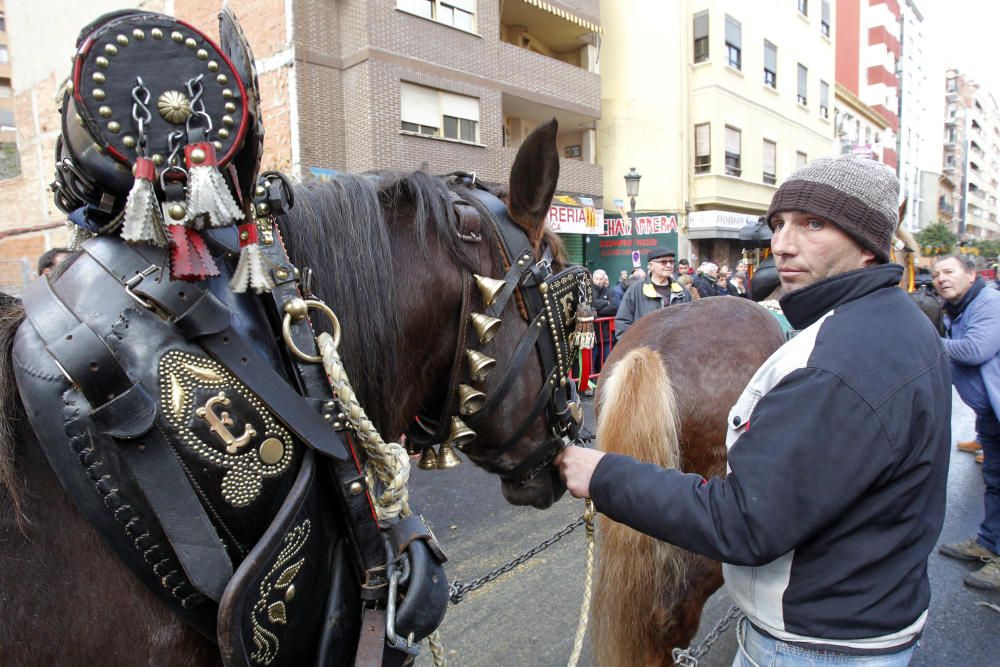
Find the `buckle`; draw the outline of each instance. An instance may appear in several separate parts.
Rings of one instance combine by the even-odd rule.
[[[152,263],[150,266],[130,278],[123,283],[126,293],[138,303],[147,309],[152,310],[155,308],[154,304],[150,301],[139,296],[132,290],[136,287],[147,277],[160,269],[160,267]]]

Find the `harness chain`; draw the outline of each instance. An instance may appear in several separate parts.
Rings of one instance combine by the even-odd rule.
[[[332,336],[322,332],[317,340],[324,367],[333,388],[368,458],[365,468],[366,482],[375,499],[375,509],[380,521],[393,518],[410,516],[411,512],[408,501],[408,483],[410,468],[409,456],[403,446],[394,442],[386,443],[372,423],[359,403],[338,353]],[[439,631],[435,630],[427,639],[435,667],[448,667]],[[374,493],[381,486],[381,493]]]
[[[674,648],[672,652],[673,660],[678,667],[697,667],[699,659],[709,652],[712,646],[731,625],[743,615],[741,610],[733,604],[726,614],[706,636],[699,645],[685,649]]]
[[[592,573],[595,542],[594,537],[594,524],[595,510],[592,500],[588,498],[585,501],[585,509],[583,520],[586,526],[587,545],[584,590],[576,634],[574,640],[573,649],[567,667],[576,667],[580,657],[588,622],[593,580]]]

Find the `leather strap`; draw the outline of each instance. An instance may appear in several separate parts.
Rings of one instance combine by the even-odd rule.
[[[385,647],[385,636],[386,614],[385,610],[366,606],[363,611],[361,632],[357,649],[355,663],[355,667],[381,667],[383,660],[383,655]]]
[[[201,284],[167,280],[162,266],[146,257],[135,247],[102,237],[98,237],[83,243],[83,249],[144,305],[164,310],[188,338],[197,342],[228,369],[266,404],[278,419],[307,445],[333,458],[346,459],[348,455],[341,441],[332,434],[329,426],[245,340],[231,325],[230,316],[224,305]]]
[[[199,591],[218,603],[233,573],[233,567],[223,544],[197,496],[177,456],[159,429],[153,429],[140,442],[124,443],[119,448],[130,471],[156,515],[191,584]]]

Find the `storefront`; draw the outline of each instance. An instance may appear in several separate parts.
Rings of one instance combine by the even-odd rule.
[[[688,213],[688,236],[691,246],[691,259],[694,266],[703,261],[711,261],[718,264],[728,264],[732,269],[742,256],[743,245],[739,238],[739,232],[744,226],[756,224],[760,216],[721,210],[705,210]]]
[[[651,211],[636,213],[636,237],[632,238],[632,227],[629,215],[620,210],[616,213],[604,212],[604,232],[598,237],[588,237],[589,245],[586,255],[586,266],[592,271],[599,268],[607,271],[612,283],[616,282],[620,271],[630,271],[635,266],[646,268],[646,254],[653,248],[659,246],[668,248],[676,252],[678,244],[678,217],[676,213]]]
[[[603,209],[595,208],[592,199],[580,196],[557,195],[553,199],[553,203],[547,215],[546,226],[559,235],[565,247],[570,263],[587,265],[587,253],[590,238],[598,236],[602,233],[604,216]]]

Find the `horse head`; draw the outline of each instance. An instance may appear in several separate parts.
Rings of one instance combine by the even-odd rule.
[[[339,177],[331,183],[309,185],[296,192],[296,205],[281,225],[292,261],[314,270],[311,288],[337,311],[344,332],[341,354],[364,407],[387,439],[406,432],[413,451],[445,441],[456,446],[474,462],[501,477],[504,495],[511,503],[548,507],[566,490],[549,462],[566,432],[579,426],[579,401],[564,378],[571,359],[567,344],[581,290],[590,291],[581,269],[565,272],[559,240],[543,226],[559,173],[555,120],[539,127],[525,141],[514,160],[507,197],[480,184],[472,173],[435,177],[422,172]]]

